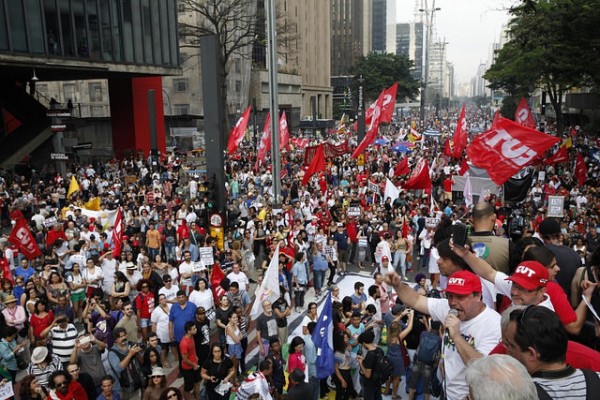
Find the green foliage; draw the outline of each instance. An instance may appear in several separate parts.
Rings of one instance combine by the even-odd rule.
[[[380,54],[372,53],[365,57],[361,57],[353,68],[352,73],[355,77],[352,89],[354,93],[358,93],[358,78],[361,74],[364,79],[363,89],[365,103],[376,100],[382,89],[390,87],[393,83],[398,82],[398,89],[397,98],[403,99],[407,98],[414,99],[418,92],[419,86],[419,82],[412,77],[411,73],[414,66],[413,62],[407,58],[398,56],[394,54]]]
[[[502,105],[500,109],[500,114],[507,118],[514,119],[515,112],[521,97],[505,96],[502,101]]]

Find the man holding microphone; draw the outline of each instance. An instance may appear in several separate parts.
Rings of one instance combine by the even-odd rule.
[[[412,308],[421,313],[431,315],[433,320],[443,322],[446,330],[442,346],[443,362],[443,369],[445,378],[444,389],[448,400],[463,400],[470,392],[464,376],[465,367],[470,361],[487,355],[499,342],[501,337],[500,315],[493,310],[486,307],[481,298],[482,287],[479,277],[471,272],[465,270],[456,272],[449,277],[446,293],[446,299],[440,299],[430,298],[420,295],[409,286],[403,283],[400,276],[394,272],[387,274],[386,281],[395,288],[400,300],[407,306]]]

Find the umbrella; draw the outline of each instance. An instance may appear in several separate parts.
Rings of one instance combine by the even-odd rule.
[[[412,152],[413,150],[414,145],[412,143],[410,144],[411,146],[404,144],[396,143],[392,148],[392,150],[398,153],[405,153]]]
[[[415,144],[409,141],[400,141],[396,143],[395,146],[405,146],[409,148],[411,148],[415,147]]]
[[[389,142],[389,140],[385,138],[382,137],[377,139],[374,142],[374,144],[379,146],[383,145],[387,145]]]

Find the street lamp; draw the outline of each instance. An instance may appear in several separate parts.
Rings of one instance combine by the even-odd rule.
[[[441,8],[435,6],[435,0],[433,0],[431,11],[427,8],[423,9],[419,9],[419,11],[425,13],[426,21],[426,27],[427,31],[425,51],[425,67],[423,83],[421,97],[421,109],[420,111],[421,121],[423,125],[423,128],[425,128],[425,109],[427,105],[428,101],[428,92],[429,70],[430,45],[431,43],[432,29],[434,13],[441,10]]]

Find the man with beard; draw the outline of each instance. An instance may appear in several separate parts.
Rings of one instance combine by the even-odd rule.
[[[82,385],[76,381],[72,380],[70,375],[66,371],[58,370],[51,374],[49,381],[49,386],[51,390],[49,397],[53,399],[65,400],[80,399],[87,399],[88,397]]]

